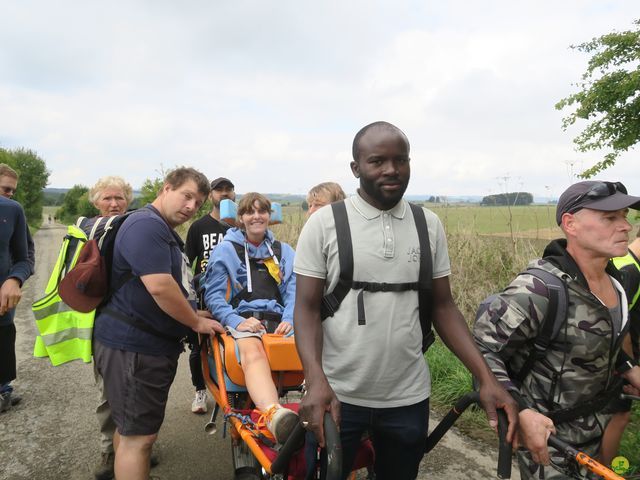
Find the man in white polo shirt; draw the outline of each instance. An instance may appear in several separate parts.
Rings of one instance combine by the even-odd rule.
[[[349,290],[334,315],[321,320],[322,296],[334,290],[341,274],[334,214],[328,205],[311,216],[301,233],[298,242],[294,270],[297,275],[297,291],[294,318],[297,348],[303,364],[307,389],[300,412],[303,425],[315,434],[320,444],[325,443],[321,417],[329,410],[340,427],[343,455],[343,478],[349,474],[363,432],[370,431],[376,454],[375,472],[378,480],[415,478],[424,452],[429,413],[430,377],[428,366],[422,354],[422,336],[418,305],[418,294],[415,290],[393,291],[375,291]],[[361,129],[354,139],[351,170],[360,183],[358,194],[344,201],[353,244],[353,280],[375,284],[416,284],[420,271],[420,242],[409,204],[402,198],[410,178],[409,141],[401,130],[386,122],[376,122]],[[479,380],[481,400],[493,427],[496,423],[496,408],[506,408],[510,423],[508,438],[512,435],[517,416],[515,402],[498,383],[475,346],[466,324],[451,295],[449,283],[450,265],[443,227],[435,214],[424,208],[432,257],[432,321],[441,338]]]

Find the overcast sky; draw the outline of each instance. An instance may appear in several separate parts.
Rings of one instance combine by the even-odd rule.
[[[572,138],[579,129],[564,133],[554,103],[574,91],[589,57],[568,47],[614,30],[628,30],[639,15],[638,0],[435,1],[203,1],[0,1],[0,147],[36,150],[51,171],[50,186],[92,185],[101,175],[122,174],[134,187],[176,165],[195,166],[211,178],[224,175],[235,181],[237,191],[303,193],[319,181],[336,180],[350,193],[358,186],[349,169],[351,142],[358,129],[375,120],[388,120],[405,131],[411,142],[412,176],[408,194],[483,195],[505,191],[504,176],[509,190],[527,190],[538,196],[557,196],[571,181],[571,174],[596,162],[597,155],[575,153]],[[640,193],[638,150],[625,155],[601,179],[622,179],[632,192]]]

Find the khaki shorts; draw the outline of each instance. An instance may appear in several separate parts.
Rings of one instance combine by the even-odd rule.
[[[98,371],[103,378],[106,396],[111,409],[111,415],[119,433],[124,436],[145,435],[157,434],[163,422],[169,390],[176,373],[179,354],[171,355],[150,355],[110,348],[95,340],[94,345],[94,356]]]

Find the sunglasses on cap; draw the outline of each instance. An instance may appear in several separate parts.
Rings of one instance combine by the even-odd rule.
[[[596,183],[586,192],[575,198],[565,209],[566,213],[575,213],[575,211],[585,199],[589,199],[593,200],[608,197],[617,193],[627,194],[627,188],[620,182],[609,182],[604,181]]]
[[[627,188],[620,182],[598,182],[592,186],[589,190],[580,195],[577,196],[574,201],[569,204],[566,209],[567,213],[574,213],[573,209],[580,206],[580,203],[586,198],[593,200],[600,198],[605,198],[614,195],[618,192],[627,194]]]

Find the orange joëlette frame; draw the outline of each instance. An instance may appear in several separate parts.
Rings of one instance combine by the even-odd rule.
[[[575,458],[578,463],[583,465],[589,470],[604,478],[606,480],[625,480],[624,477],[620,476],[605,466],[601,464],[582,452],[578,452]]]
[[[223,413],[237,433],[247,445],[252,453],[267,472],[271,474],[271,461],[264,453],[255,437],[246,429],[242,427],[242,422],[234,416],[226,417],[233,410],[229,404],[225,381],[225,371],[220,350],[220,341],[222,337],[225,353],[225,357],[228,375],[231,381],[239,385],[244,385],[244,376],[235,356],[235,347],[234,340],[226,334],[208,338],[201,352],[201,359],[204,379],[207,386]],[[272,369],[291,366],[293,371],[285,371],[285,383],[297,381],[298,386],[302,381],[303,377],[301,372],[302,368],[292,337],[283,337],[279,335],[263,335],[263,342],[268,355],[274,355],[273,364],[270,356],[270,362]],[[207,356],[209,351],[212,354],[216,371],[217,385],[212,379]],[[237,377],[240,372],[241,378]],[[298,371],[293,370],[298,367]]]

